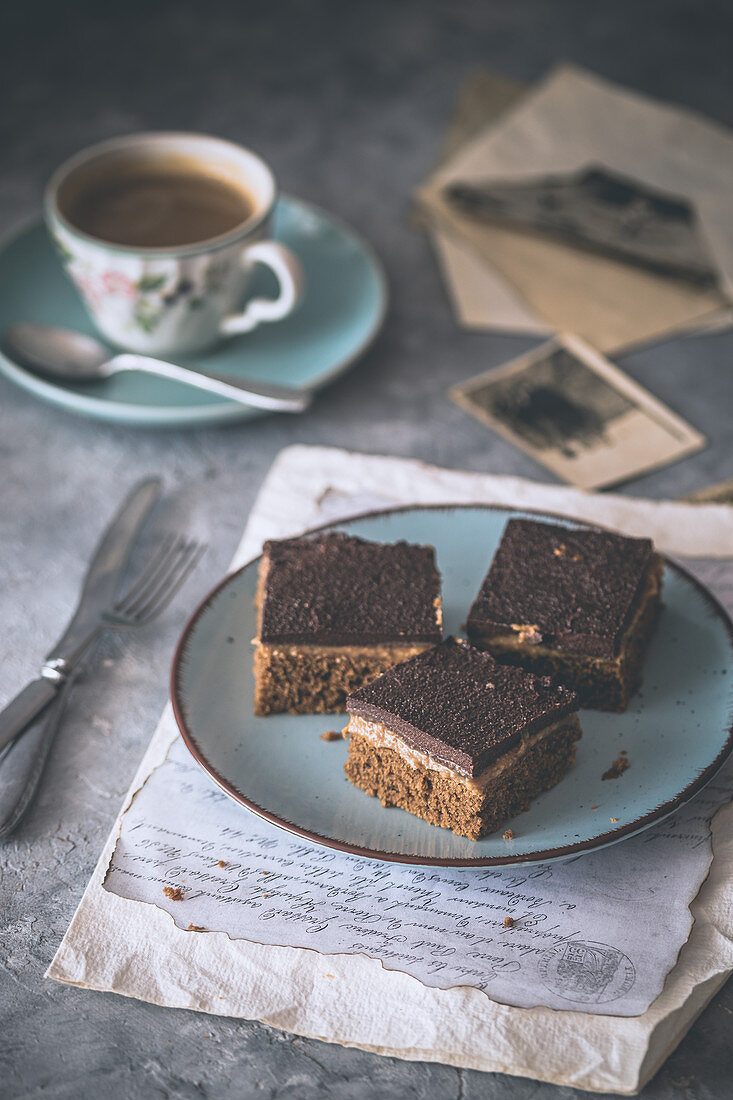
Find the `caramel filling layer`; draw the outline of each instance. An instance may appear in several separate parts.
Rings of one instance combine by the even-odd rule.
[[[542,729],[523,738],[519,744],[510,749],[491,764],[479,776],[469,777],[434,760],[429,754],[410,747],[402,739],[382,725],[352,714],[344,731],[345,737],[353,733],[364,737],[376,748],[384,747],[396,751],[409,766],[419,770],[431,770],[461,783],[471,790],[480,792],[491,782],[510,770],[540,741],[564,729],[577,732],[577,740],[582,734],[577,715],[573,714],[564,717]]]
[[[365,657],[383,659],[393,664],[397,664],[433,647],[433,642],[378,643],[361,645],[333,645],[290,643],[262,643],[256,637],[253,641],[257,649],[276,657],[283,655],[295,659],[299,657],[325,655],[336,665],[341,661],[356,660]]]

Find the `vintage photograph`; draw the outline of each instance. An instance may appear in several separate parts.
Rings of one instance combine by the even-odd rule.
[[[534,180],[457,182],[446,188],[446,198],[462,213],[479,220],[547,235],[571,245],[640,266],[663,275],[687,280],[700,285],[715,285],[717,271],[710,258],[701,234],[694,205],[686,199],[654,189],[601,166],[593,165],[577,173],[547,176]]]
[[[619,483],[635,475],[701,449],[706,439],[601,355],[578,338],[567,336],[550,340],[535,351],[451,389],[450,396],[460,406],[495,429],[564,479],[585,489],[598,488]]]

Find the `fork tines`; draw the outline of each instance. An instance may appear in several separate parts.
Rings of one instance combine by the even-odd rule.
[[[159,615],[169,604],[205,553],[206,545],[180,536],[170,535],[163,539],[155,554],[138,578],[116,604],[109,618],[119,625],[142,625]]]

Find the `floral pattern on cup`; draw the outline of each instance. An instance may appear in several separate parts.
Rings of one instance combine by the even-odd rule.
[[[136,331],[147,336],[153,335],[167,315],[175,310],[200,311],[213,299],[223,299],[228,307],[235,257],[226,255],[192,257],[189,261],[159,259],[144,262],[134,257],[119,257],[93,250],[74,248],[74,243],[57,232],[54,236],[54,242],[62,263],[77,286],[93,318],[104,332],[106,323],[129,334]],[[107,266],[111,262],[117,266]]]

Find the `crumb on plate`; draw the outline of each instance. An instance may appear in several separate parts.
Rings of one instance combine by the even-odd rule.
[[[619,778],[630,766],[630,762],[625,754],[622,753],[617,759],[613,761],[611,765],[607,771],[603,773],[602,780],[610,780]]]

